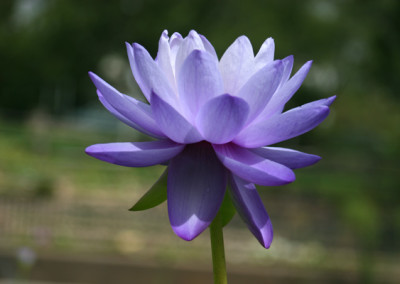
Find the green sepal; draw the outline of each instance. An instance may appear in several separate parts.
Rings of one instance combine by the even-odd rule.
[[[154,185],[139,199],[133,207],[128,210],[131,211],[140,211],[149,209],[161,204],[162,203],[167,199],[167,186],[168,168],[167,168],[160,177]]]
[[[219,214],[221,215],[221,219],[222,227],[226,226],[232,219],[234,216],[236,212],[236,210],[233,203],[230,195],[228,191],[229,191],[229,184],[225,194],[224,199],[219,210]]]

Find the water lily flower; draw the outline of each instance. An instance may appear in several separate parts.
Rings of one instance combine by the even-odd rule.
[[[268,37],[255,56],[249,39],[244,36],[237,38],[219,60],[213,47],[205,37],[192,30],[184,39],[178,32],[169,37],[165,30],[161,36],[156,60],[152,58],[145,48],[136,43],[126,44],[130,65],[134,76],[148,103],[143,102],[121,93],[95,74],[89,73],[101,102],[113,115],[126,124],[155,139],[147,142],[128,142],[91,145],[86,149],[86,153],[96,158],[113,164],[131,167],[145,167],[160,164],[168,165],[167,190],[168,212],[173,231],[184,240],[192,240],[207,228],[216,216],[227,190],[236,210],[260,243],[266,248],[270,246],[273,236],[271,221],[254,185],[275,186],[291,183],[296,179],[293,169],[309,166],[320,160],[318,156],[280,147],[271,147],[271,145],[298,136],[314,128],[328,116],[330,104],[334,101],[335,97],[318,100],[284,112],[284,106],[300,87],[313,62],[307,61],[292,77],[293,55],[280,60],[274,59],[274,40]]]

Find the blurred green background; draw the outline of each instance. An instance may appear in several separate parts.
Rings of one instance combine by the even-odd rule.
[[[237,216],[225,229],[227,261],[230,283],[396,283],[400,277],[398,267],[400,259],[400,110],[400,2],[395,0],[367,1],[346,0],[262,1],[209,0],[201,1],[120,0],[116,1],[74,0],[1,0],[0,8],[0,282],[10,279],[64,283],[211,283],[211,259],[207,232],[189,244],[175,236],[169,226],[165,204],[150,211],[132,213],[127,211],[158,177],[164,168],[129,169],[100,162],[84,155],[84,147],[96,143],[146,140],[143,136],[114,119],[99,103],[86,72],[94,71],[121,91],[138,98],[142,97],[129,69],[124,42],[139,42],[155,57],[159,37],[164,29],[186,35],[192,28],[206,36],[214,46],[219,56],[240,34],[248,36],[256,52],[267,36],[275,39],[277,59],[294,54],[296,71],[307,60],[314,59],[310,74],[287,107],[334,95],[338,97],[327,120],[313,131],[280,145],[320,155],[324,158],[314,167],[296,170],[297,179],[292,185],[259,189],[274,225],[275,237],[271,250],[263,250]]]

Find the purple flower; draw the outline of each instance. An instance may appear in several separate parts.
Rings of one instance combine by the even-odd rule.
[[[114,164],[131,167],[143,167],[168,163],[167,199],[170,222],[175,234],[186,240],[192,240],[208,227],[218,212],[227,187],[234,206],[253,234],[264,247],[269,248],[273,235],[271,222],[254,185],[275,186],[290,183],[296,179],[292,169],[309,166],[317,162],[321,157],[289,149],[268,146],[300,135],[314,128],[329,115],[329,105],[334,101],[335,97],[315,101],[287,111],[283,111],[285,104],[299,88],[310,68],[311,61],[305,63],[296,74],[290,77],[294,57],[289,56],[281,60],[274,60],[274,42],[271,37],[265,41],[255,57],[248,37],[241,36],[231,45],[219,61],[213,47],[205,37],[192,30],[186,38],[175,32],[170,38],[166,30],[161,35],[157,57],[154,61],[145,48],[136,43],[126,45],[132,72],[149,105],[121,93],[93,73],[89,73],[101,102],[116,117],[128,125],[156,139],[155,141],[96,144],[87,148],[86,153],[98,159]]]

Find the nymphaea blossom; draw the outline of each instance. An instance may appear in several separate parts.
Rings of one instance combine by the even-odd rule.
[[[86,153],[98,159],[114,164],[130,167],[145,167],[159,164],[168,165],[167,190],[168,214],[173,231],[184,240],[192,240],[208,227],[216,215],[227,191],[238,213],[261,244],[268,249],[272,241],[273,233],[270,219],[257,192],[255,185],[276,186],[290,183],[295,180],[293,169],[309,166],[317,162],[321,157],[289,149],[268,146],[304,134],[319,124],[329,115],[329,107],[336,97],[318,100],[283,112],[285,104],[299,88],[311,67],[311,61],[306,62],[291,78],[293,55],[280,60],[274,59],[274,40],[268,37],[255,57],[249,38],[242,36],[236,39],[219,60],[213,47],[205,37],[192,30],[184,39],[178,32],[169,37],[166,30],[161,35],[156,60],[152,58],[145,48],[136,43],[126,45],[133,76],[149,103],[145,103],[121,93],[93,73],[89,73],[101,102],[113,115],[126,124],[156,139],[148,142],[129,142],[92,145],[86,149]]]

